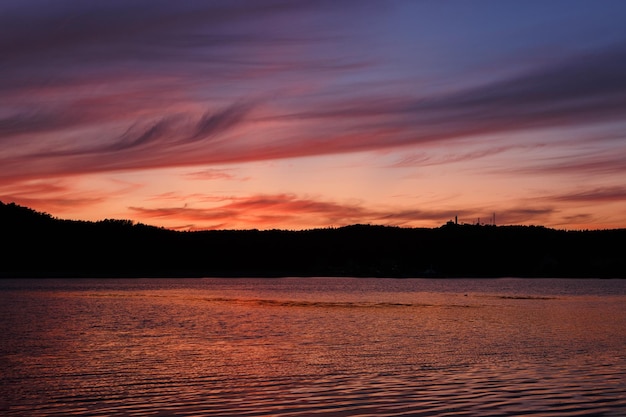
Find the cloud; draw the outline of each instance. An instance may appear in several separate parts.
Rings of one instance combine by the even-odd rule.
[[[373,213],[357,205],[343,204],[306,198],[300,198],[293,194],[277,194],[273,195],[256,195],[244,197],[232,197],[219,206],[208,208],[174,207],[149,208],[135,207],[130,207],[130,210],[143,219],[148,218],[171,218],[181,222],[186,221],[196,222],[218,221],[224,224],[237,224],[272,227],[281,223],[295,222],[299,216],[308,216],[315,219],[309,221],[321,225],[330,223],[343,224],[353,224],[372,217]]]
[[[209,158],[206,154],[211,154],[210,144],[215,140],[214,136],[236,131],[253,105],[249,103],[242,104],[236,103],[225,109],[205,112],[198,121],[179,115],[173,115],[153,120],[135,122],[121,134],[106,140],[82,140],[78,144],[70,143],[60,147],[55,143],[55,149],[40,149],[26,154],[12,155],[7,151],[4,159],[0,149],[0,160],[5,168],[0,174],[0,180],[11,178],[16,180],[34,178],[49,175],[69,175],[108,171],[194,165],[200,165]]]
[[[550,198],[555,201],[589,203],[592,204],[598,203],[617,202],[626,201],[626,187],[622,186],[615,186],[611,187],[601,187],[581,190],[568,193],[551,196]]]
[[[452,209],[420,210],[416,209],[404,210],[400,209],[394,210],[390,210],[381,216],[380,220],[384,220],[386,224],[391,224],[400,226],[405,225],[409,225],[416,222],[430,221],[440,223],[457,218],[460,223],[475,224],[479,222],[482,224],[489,224],[494,213],[483,207],[471,207],[463,209]],[[499,205],[491,208],[496,210],[497,217],[496,222],[501,225],[506,224],[525,224],[529,223],[544,224],[549,221],[551,215],[555,213],[556,209],[552,207],[527,207],[523,208],[515,206],[505,205]]]
[[[478,134],[487,134],[541,127],[569,126],[621,118],[626,111],[626,82],[622,74],[626,73],[626,49],[620,45],[611,50],[531,72],[508,80],[494,82],[455,93],[419,99],[374,97],[352,99],[348,102],[318,101],[315,109],[281,113],[280,107],[265,105],[257,98],[244,100],[240,98],[221,108],[214,108],[200,115],[196,113],[161,114],[145,128],[146,121],[134,120],[123,137],[109,139],[95,147],[80,147],[61,152],[50,149],[4,163],[15,166],[16,171],[34,175],[61,174],[68,171],[77,172],[235,162],[362,151],[461,138]],[[14,115],[0,122],[0,131],[9,134],[66,128],[73,123],[96,123],[101,116],[104,124],[114,118],[98,107],[82,109],[74,105],[72,116],[46,113],[27,116]],[[506,151],[507,147],[495,147],[489,150],[451,156],[451,162],[481,157]],[[231,136],[238,128],[245,128],[245,135]],[[440,163],[417,158],[420,163]],[[267,122],[276,125],[265,132]],[[212,143],[228,137],[228,142]],[[62,158],[71,155],[75,158],[68,160]],[[45,159],[56,159],[46,164]]]
[[[64,211],[68,209],[85,208],[98,204],[105,200],[107,196],[111,196],[111,194],[105,195],[100,192],[96,192],[86,193],[77,191],[73,186],[72,182],[65,180],[37,180],[4,185],[0,184],[0,201],[7,202],[11,202],[46,212],[60,211]]]
[[[65,93],[57,92],[51,94],[37,90],[29,93],[29,100],[25,102],[13,97],[13,105],[4,116],[0,113],[0,144],[6,143],[8,139],[18,136],[22,139],[27,138],[37,138],[44,150],[46,145],[51,148],[45,139],[36,134],[54,133],[62,139],[76,129],[97,128],[100,136],[114,135],[111,124],[124,123],[129,131],[147,119],[146,115],[153,115],[157,118],[171,119],[177,115],[161,116],[162,106],[154,104],[154,100],[176,101],[176,94],[152,88],[151,91],[137,91],[135,86],[126,91],[108,91],[101,93],[96,97],[90,96],[79,90],[71,90]],[[7,102],[11,102],[11,97],[7,95]],[[71,144],[71,140],[65,137],[65,141]]]
[[[616,148],[610,152],[582,153],[580,155],[568,156],[546,157],[537,159],[532,165],[508,168],[493,172],[498,173],[504,172],[509,173],[543,175],[552,174],[584,176],[595,175],[626,175],[626,159],[621,156],[622,149]]]
[[[77,2],[60,0],[53,5],[45,0],[0,4],[0,55],[2,59],[0,86],[5,103],[0,110],[0,181],[123,170],[230,163],[384,149],[420,144],[437,144],[475,135],[514,132],[537,128],[572,127],[603,121],[622,120],[626,110],[626,45],[622,43],[545,66],[538,66],[507,79],[490,80],[449,91],[422,93],[416,89],[357,89],[344,79],[381,78],[375,56],[366,63],[357,57],[348,38],[334,23],[361,9],[361,2],[239,1],[188,2],[138,1]],[[419,152],[397,162],[395,166],[443,164],[481,158],[515,149],[503,145],[484,150],[458,152],[439,159]],[[544,172],[581,169],[590,172],[625,172],[624,162],[614,155],[608,166],[599,160],[566,160],[537,170]]]
[[[421,166],[426,166],[441,165],[475,160],[499,154],[510,151],[531,149],[532,148],[542,147],[544,145],[538,144],[533,145],[515,145],[493,146],[484,149],[480,149],[464,152],[453,151],[439,157],[425,153],[412,153],[406,154],[390,165],[391,167],[398,168]]]
[[[563,224],[567,225],[578,224],[592,224],[594,220],[594,215],[587,213],[580,213],[578,214],[563,216]]]
[[[81,177],[67,177],[54,179],[42,179],[15,181],[0,181],[0,201],[7,202],[13,202],[20,205],[29,207],[39,211],[58,214],[60,216],[64,213],[71,213],[72,216],[82,218],[89,217],[90,211],[97,210],[100,205],[114,200],[136,194],[144,185],[140,183],[131,182],[112,178],[108,178],[95,187],[90,185],[90,179],[85,179]]]
[[[233,103],[227,108],[217,112],[206,112],[197,123],[194,133],[187,141],[194,141],[209,138],[220,133],[225,132],[241,124],[246,116],[253,107],[253,103]]]
[[[550,224],[552,219],[553,215],[559,213],[557,208],[548,206],[544,203],[539,203],[539,207],[522,207],[516,206],[510,207],[496,208],[496,224],[501,225],[531,224],[540,225]],[[482,221],[489,221],[489,216],[482,217]]]
[[[321,41],[328,42],[329,36],[311,35],[311,16],[353,10],[359,3],[345,2],[338,6],[330,2],[268,0],[263,2],[230,0],[172,2],[160,0],[141,0],[130,2],[119,0],[96,2],[26,0],[19,2],[6,1],[0,4],[0,54],[3,58],[3,76],[0,80],[0,91],[18,93],[23,89],[43,88],[59,90],[86,84],[100,85],[104,81],[130,77],[140,83],[165,74],[169,77],[200,77],[216,81],[248,78],[254,70],[281,72],[292,70],[292,64],[306,70],[301,59],[266,59],[275,51],[282,51],[284,56],[297,56],[296,51]],[[311,69],[317,68],[317,59],[311,59],[306,62]],[[333,60],[321,60],[322,68]],[[299,25],[299,30],[288,30],[293,25]]]
[[[42,131],[48,131],[57,129],[67,124],[60,115],[53,113],[47,113],[47,114],[29,111],[30,112],[20,112],[6,116],[0,119],[0,138],[29,133],[34,133]]]
[[[229,169],[204,169],[206,170],[192,172],[190,173],[184,174],[184,177],[196,180],[235,180],[244,181],[249,178],[241,178],[232,173],[233,170]]]
[[[455,92],[414,99],[403,94],[396,97],[372,97],[364,96],[328,104],[322,108],[288,114],[281,117],[296,119],[366,120],[369,127],[395,127],[407,135],[398,135],[389,139],[387,146],[457,138],[480,134],[487,134],[544,127],[574,126],[608,120],[620,120],[626,109],[626,79],[622,76],[626,71],[626,45],[621,43],[598,52],[574,57],[559,63],[533,69],[512,78],[487,83]],[[378,143],[382,148],[386,143]]]
[[[482,218],[482,223],[488,222],[492,213],[481,207],[459,209],[426,209],[399,207],[368,208],[358,203],[343,203],[308,197],[302,197],[295,194],[260,194],[238,197],[228,197],[212,207],[193,207],[185,206],[147,208],[143,207],[130,207],[130,212],[141,221],[149,223],[153,219],[167,220],[176,224],[192,224],[194,229],[214,228],[219,224],[220,228],[290,228],[325,227],[329,225],[340,226],[355,224],[377,224],[397,226],[440,225],[458,216],[460,222],[474,224],[478,218]],[[544,223],[557,210],[550,207],[507,207],[499,206],[498,211],[498,224]],[[180,200],[181,195],[176,198],[165,198],[170,201]]]
[[[132,127],[123,134],[119,141],[107,146],[99,151],[113,151],[113,152],[126,150],[149,145],[163,138],[171,132],[170,126],[172,122],[168,120],[159,120],[147,128],[142,130],[139,132],[134,131],[134,126]]]
[[[256,2],[224,1],[203,2],[191,1],[174,5],[167,1],[135,1],[131,4],[121,0],[93,3],[60,0],[53,2],[30,0],[11,5],[7,3],[0,18],[4,33],[11,37],[2,38],[0,49],[8,59],[17,59],[46,53],[66,58],[66,53],[76,61],[86,57],[107,62],[114,58],[134,57],[138,53],[142,56],[154,56],[158,48],[171,49],[202,47],[209,45],[225,45],[245,43],[262,43],[266,39],[227,30],[228,26],[240,23],[254,24],[254,20],[283,11],[297,11],[307,5],[303,2],[268,1],[261,4]],[[72,54],[81,49],[85,54],[77,57]]]

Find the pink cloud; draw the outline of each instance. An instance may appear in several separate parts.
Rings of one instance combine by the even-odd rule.
[[[17,204],[45,212],[63,211],[68,209],[85,208],[90,207],[103,201],[106,197],[104,194],[93,192],[87,195],[77,191],[69,181],[65,180],[51,180],[47,181],[38,181],[26,182],[8,185],[0,185],[0,201],[7,202],[13,202]]]
[[[297,96],[288,98],[293,111],[284,106],[270,106],[272,100],[282,102],[264,93],[244,99],[228,96],[223,106],[212,106],[202,114],[195,99],[181,102],[181,111],[158,110],[159,100],[147,100],[150,90],[140,91],[138,100],[111,97],[77,98],[66,105],[52,106],[33,112],[29,110],[19,111],[0,120],[0,137],[10,137],[17,134],[39,134],[55,131],[58,139],[48,145],[42,141],[35,151],[14,155],[0,147],[0,161],[6,168],[3,176],[30,178],[46,175],[62,175],[125,169],[138,169],[264,160],[382,149],[427,143],[434,143],[476,135],[518,131],[537,127],[570,127],[582,124],[619,119],[626,109],[626,87],[620,80],[626,68],[626,52],[617,47],[590,60],[579,59],[537,70],[506,80],[454,92],[418,98],[407,96],[361,96],[358,92],[352,97],[344,98],[333,95],[314,95],[312,100],[298,100]],[[79,143],[66,137],[69,129],[93,127],[116,122],[128,125],[126,133],[91,132]],[[491,150],[453,155],[451,161],[478,158],[505,151],[507,146],[495,146]],[[264,130],[265,122],[276,127],[268,132]],[[120,103],[119,112],[112,103]],[[403,165],[411,161],[398,161]]]
[[[0,183],[0,201],[11,202],[40,211],[52,213],[81,212],[88,213],[91,209],[108,200],[128,195],[142,188],[142,184],[134,183],[112,179],[108,180],[106,189],[101,187],[85,189],[79,178],[75,177],[40,180],[32,180]]]
[[[185,177],[196,180],[234,180],[245,181],[250,178],[243,178],[239,177],[232,173],[234,171],[229,169],[204,169],[206,170],[192,172],[190,173],[184,174]]]
[[[412,24],[424,16],[416,10],[442,11],[436,6],[383,5],[364,1],[248,1],[174,2],[145,0],[90,2],[32,0],[0,3],[0,96],[0,197],[39,207],[90,206],[114,195],[95,190],[79,194],[54,179],[70,181],[86,174],[179,167],[198,167],[184,178],[211,181],[244,181],[234,171],[211,169],[211,165],[370,151],[404,150],[411,152],[390,167],[432,166],[491,158],[508,163],[515,152],[536,146],[525,141],[530,135],[548,132],[545,139],[529,140],[546,144],[531,162],[518,161],[495,174],[564,178],[585,176],[596,182],[590,189],[548,197],[540,208],[504,208],[512,222],[545,220],[557,215],[558,208],[592,201],[610,204],[623,198],[608,177],[626,175],[621,132],[611,138],[588,134],[587,127],[610,123],[617,132],[626,114],[626,50],[619,19],[607,14],[586,29],[606,27],[607,31],[581,45],[573,34],[556,39],[551,30],[544,32],[563,52],[547,57],[543,36],[524,36],[518,48],[498,41],[481,44],[473,29],[466,33],[480,49],[447,51],[443,32]],[[181,219],[179,225],[296,223],[301,216],[310,224],[381,222],[410,225],[425,219],[433,222],[453,218],[453,209],[439,201],[441,209],[373,208],[287,194],[241,197],[215,197],[176,193],[146,201],[164,206],[161,210],[137,207],[134,213],[147,218]],[[437,41],[416,55],[420,42],[407,35],[416,26]],[[383,14],[400,22],[412,21],[402,36],[380,18]],[[484,208],[476,206],[457,213],[468,218],[479,217]],[[521,33],[529,29],[516,20],[510,23]],[[520,56],[533,56],[543,50],[542,59],[520,60]],[[38,189],[31,184],[40,179],[50,187]],[[565,140],[569,136],[586,135],[575,143]],[[397,16],[397,10],[417,13],[413,16]],[[483,164],[481,174],[495,173]],[[553,148],[550,141],[559,136]]]
[[[450,151],[443,156],[437,157],[424,152],[418,153],[407,154],[397,160],[391,167],[403,167],[426,166],[441,165],[460,162],[470,161],[500,154],[511,151],[543,147],[544,145],[517,145],[491,146],[487,148],[470,151]]]
[[[580,175],[585,176],[598,174],[626,175],[626,159],[617,154],[621,151],[617,151],[594,153],[590,154],[586,153],[574,156],[562,157],[548,157],[540,159],[530,166],[519,168],[514,168],[509,171],[513,173],[534,174],[540,175],[553,174]]]
[[[300,228],[323,227],[330,225],[338,226],[363,223],[403,226],[413,226],[426,223],[432,226],[438,226],[457,216],[461,222],[475,223],[478,218],[482,218],[482,222],[488,222],[492,214],[483,208],[474,208],[458,210],[450,209],[386,208],[374,209],[365,207],[359,204],[349,204],[312,198],[303,198],[293,194],[273,194],[269,195],[254,195],[243,197],[234,197],[224,200],[222,204],[212,207],[193,208],[186,205],[182,207],[160,207],[156,208],[130,207],[131,212],[142,221],[149,223],[151,219],[167,220],[179,224],[192,224],[194,229],[226,227],[231,228],[286,228]],[[498,221],[502,224],[521,224],[531,222],[537,224],[549,219],[557,210],[549,207],[536,208],[528,207],[499,207]]]
[[[170,218],[178,221],[205,222],[219,222],[223,224],[243,224],[249,227],[273,227],[282,223],[297,223],[300,216],[308,216],[307,221],[320,225],[326,222],[346,224],[352,224],[372,216],[371,212],[357,205],[344,205],[336,203],[305,198],[299,198],[292,194],[277,194],[275,195],[257,195],[246,197],[232,197],[217,207],[205,208],[177,207],[152,208],[130,207],[131,211],[142,219],[159,218]]]
[[[549,198],[557,201],[589,203],[596,203],[617,202],[626,201],[626,187],[622,186],[614,186],[612,187],[600,187],[580,190],[562,194],[555,195]]]

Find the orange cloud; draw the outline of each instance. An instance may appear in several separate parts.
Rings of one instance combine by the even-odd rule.
[[[184,174],[185,177],[196,180],[235,180],[244,181],[249,178],[241,178],[232,173],[234,170],[226,169],[204,169],[206,170],[192,172],[190,173]]]
[[[586,10],[575,5],[568,16],[540,14],[536,4],[519,7],[547,19],[529,34],[529,21],[515,18],[504,25],[517,42],[492,35],[488,41],[471,23],[482,22],[496,33],[503,27],[495,9],[455,23],[435,26],[421,20],[433,13],[449,23],[449,14],[436,2],[404,2],[394,5],[359,1],[323,2],[270,0],[241,3],[236,1],[184,2],[110,0],[101,2],[43,1],[0,1],[0,94],[0,198],[43,209],[102,206],[121,214],[130,205],[137,217],[171,220],[170,227],[270,227],[273,223],[293,227],[368,222],[404,225],[432,224],[458,215],[466,219],[488,216],[495,209],[512,223],[585,218],[589,210],[575,211],[586,203],[602,203],[605,216],[624,221],[613,205],[624,200],[616,179],[626,175],[623,134],[626,109],[626,50],[620,6],[613,2]],[[307,182],[304,171],[331,167],[330,156],[376,150],[378,159],[357,174],[342,176],[349,185],[333,181],[331,168],[317,184]],[[255,176],[253,162],[326,155],[325,160],[309,158],[291,182],[289,173]],[[120,198],[115,188],[98,189],[108,176],[131,176],[141,169],[148,191]],[[418,207],[383,207],[388,194],[436,193],[439,201]],[[307,193],[336,196],[349,189],[352,197],[375,203],[345,204],[326,198],[301,197]],[[558,190],[535,202],[528,197],[540,182]],[[219,166],[247,162],[245,179]],[[201,195],[225,183],[234,196],[220,197]],[[439,31],[454,26],[468,43],[449,42],[455,31]],[[505,189],[504,176],[513,180],[520,197]],[[587,189],[572,189],[572,182],[584,177]],[[173,175],[158,168],[192,167]],[[74,182],[103,175],[81,189]],[[551,25],[561,23],[558,36]],[[429,166],[416,174],[411,168]],[[430,39],[427,48],[418,39]],[[180,190],[168,196],[163,191]]]
[[[22,182],[15,184],[0,186],[0,201],[11,202],[46,212],[62,211],[70,208],[89,207],[101,202],[105,199],[105,195],[95,192],[86,195],[77,191],[69,181],[65,180],[53,180],[43,181],[36,181]]]
[[[461,222],[474,223],[482,216],[483,222],[488,222],[492,214],[483,208],[455,210],[451,209],[436,210],[396,208],[373,209],[364,207],[359,204],[350,204],[299,197],[294,194],[274,194],[270,195],[255,195],[243,197],[232,197],[224,200],[223,204],[211,207],[196,208],[187,206],[179,207],[161,207],[157,208],[129,207],[134,216],[145,222],[156,219],[162,220],[167,219],[170,223],[180,225],[173,228],[209,229],[220,228],[292,228],[299,229],[332,225],[337,226],[364,223],[404,226],[426,225],[435,226],[440,225],[457,216]],[[499,210],[499,224],[518,224],[532,222],[539,224],[555,213],[555,208],[530,208],[512,207]]]

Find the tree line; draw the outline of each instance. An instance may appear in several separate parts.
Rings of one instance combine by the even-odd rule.
[[[386,277],[603,277],[626,278],[626,259],[623,255],[626,239],[626,229],[587,231],[566,231],[537,226],[500,226],[447,224],[437,228],[405,228],[385,226],[362,225],[298,231],[278,230],[224,230],[183,232],[139,224],[126,220],[105,220],[96,222],[63,220],[14,204],[0,203],[0,223],[2,244],[0,274],[4,277],[188,277],[213,276],[228,277],[321,276]]]

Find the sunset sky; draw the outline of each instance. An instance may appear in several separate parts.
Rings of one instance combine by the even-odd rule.
[[[0,201],[28,206],[60,218],[94,220],[117,218],[182,230],[213,229],[303,229],[363,223],[415,227],[436,227],[457,216],[461,223],[489,222],[494,212],[497,224],[538,224],[561,229],[626,228],[626,0],[327,1],[127,1],[2,0],[0,8]]]

